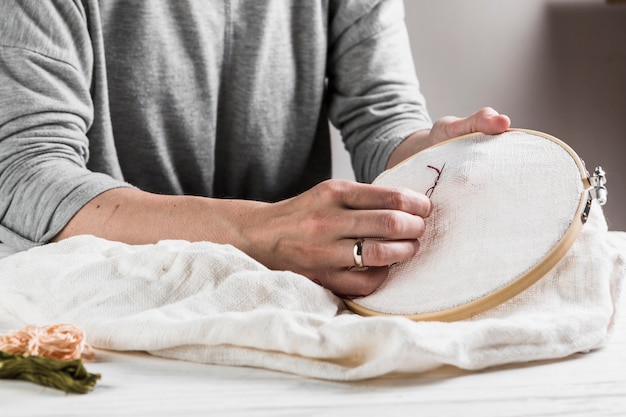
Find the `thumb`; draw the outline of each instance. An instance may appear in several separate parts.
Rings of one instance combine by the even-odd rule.
[[[437,135],[442,137],[440,139],[448,139],[476,132],[481,132],[489,134],[498,134],[507,130],[510,126],[511,122],[508,116],[500,114],[491,107],[485,107],[465,118],[449,117],[444,117],[435,123],[432,130],[437,130]]]

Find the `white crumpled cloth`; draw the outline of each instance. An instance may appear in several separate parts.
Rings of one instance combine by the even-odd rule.
[[[0,260],[0,326],[18,328],[26,324],[73,323],[85,331],[89,341],[95,348],[145,351],[158,356],[215,364],[260,367],[331,380],[355,380],[375,377],[393,372],[422,372],[447,363],[466,369],[478,369],[501,364],[564,357],[576,352],[597,348],[607,341],[615,319],[617,301],[625,272],[626,232],[609,232],[600,248],[583,249],[602,262],[585,272],[587,284],[567,280],[576,266],[576,249],[558,267],[560,292],[549,283],[556,278],[551,277],[496,310],[467,321],[451,323],[431,322],[416,323],[401,317],[360,317],[345,310],[341,301],[328,291],[295,273],[271,271],[232,247],[203,242],[165,241],[152,245],[132,246],[85,235],[11,255]],[[575,246],[585,244],[584,235]]]

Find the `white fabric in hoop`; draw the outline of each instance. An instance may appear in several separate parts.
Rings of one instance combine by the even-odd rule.
[[[411,260],[392,266],[389,278],[377,292],[353,303],[373,312],[408,315],[422,315],[445,311],[479,299],[511,283],[534,267],[561,241],[573,222],[586,193],[576,155],[552,138],[528,131],[511,131],[495,136],[479,134],[457,139],[426,150],[381,175],[375,182],[380,185],[401,186],[430,194],[435,209],[426,222],[426,233],[420,240],[422,250]]]

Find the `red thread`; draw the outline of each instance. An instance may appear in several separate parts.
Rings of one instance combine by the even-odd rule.
[[[436,167],[429,165],[427,167],[436,171],[437,172],[437,176],[433,185],[433,186],[426,190],[425,195],[430,198],[433,194],[434,190],[438,184],[440,178],[445,167],[445,162],[444,164],[440,169]]]

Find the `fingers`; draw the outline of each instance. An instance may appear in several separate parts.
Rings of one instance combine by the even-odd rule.
[[[432,208],[430,199],[423,194],[407,189],[393,188],[356,183],[348,181],[328,181],[315,187],[316,191],[315,202],[321,204],[321,208],[316,216],[312,216],[301,224],[305,230],[320,230],[324,233],[329,233],[338,243],[343,239],[350,239],[353,245],[355,238],[370,238],[394,241],[415,240],[423,235],[425,228],[424,218],[428,216]],[[409,246],[404,242],[403,247]]]
[[[417,240],[388,242],[372,240],[364,240],[361,255],[364,268],[351,268],[355,266],[354,251],[355,240],[345,240],[341,251],[345,253],[343,265],[347,265],[350,267],[335,267],[322,270],[314,270],[304,275],[315,282],[343,298],[355,298],[369,295],[381,286],[388,275],[389,265],[409,258],[417,253],[419,249],[419,244]]]
[[[355,183],[350,181],[328,181],[319,185],[317,188],[321,196],[326,196],[327,199],[338,201],[346,208],[354,210],[393,210],[417,216],[427,217],[431,210],[431,204],[430,199],[423,194],[409,189],[405,189],[379,186],[368,184]]]
[[[432,208],[430,199],[422,194],[409,189],[393,188],[351,182],[343,184],[346,188],[341,195],[344,212],[342,217],[351,219],[349,228],[345,229],[339,246],[353,246],[358,238],[368,239],[363,245],[363,255],[367,260],[367,266],[380,266],[387,265],[404,260],[414,255],[420,247],[417,241],[425,232],[425,219],[430,213]],[[346,253],[345,249],[339,249],[342,253]],[[338,223],[337,228],[342,227]]]
[[[388,276],[389,267],[370,267],[368,270],[360,272],[354,272],[347,270],[339,270],[327,275],[325,281],[314,280],[323,286],[342,298],[355,298],[369,295],[379,288]]]
[[[364,239],[361,245],[361,259],[362,265],[369,267],[375,267],[386,266],[409,259],[419,251],[420,245],[418,239],[406,240],[386,240]],[[345,253],[344,258],[346,259],[343,264],[349,267],[354,266],[358,266],[354,258],[355,246],[356,240],[346,239],[344,244],[342,241],[342,252]]]
[[[419,244],[417,240],[403,242],[399,241],[388,242],[372,240],[364,240],[361,255],[363,268],[333,268],[327,271],[323,277],[315,278],[317,274],[313,274],[312,280],[323,286],[342,298],[353,298],[367,296],[380,287],[387,277],[389,269],[389,265],[409,258],[417,253],[419,249]],[[353,256],[354,240],[352,244],[343,251],[350,253],[348,263],[352,266],[357,266]]]
[[[419,238],[424,234],[425,228],[425,222],[424,218],[427,217],[428,213],[421,216],[413,215],[397,210],[365,210],[355,213],[352,220],[353,226],[350,230],[347,230],[344,237],[355,238],[370,238],[390,240],[396,240],[415,239]]]

